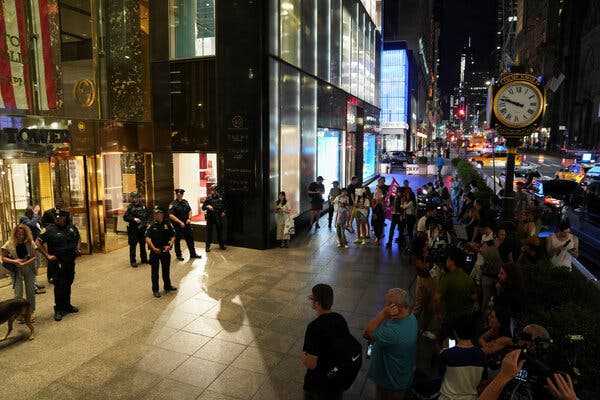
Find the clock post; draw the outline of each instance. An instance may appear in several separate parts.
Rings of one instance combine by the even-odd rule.
[[[533,75],[522,73],[504,73],[493,88],[493,101],[491,127],[496,129],[497,133],[506,139],[507,151],[506,176],[504,188],[503,205],[503,221],[514,221],[514,178],[517,150],[523,138],[534,132],[541,122],[545,106],[544,90],[537,78]]]

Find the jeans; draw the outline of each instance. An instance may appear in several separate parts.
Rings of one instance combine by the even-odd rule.
[[[55,311],[67,311],[72,307],[71,300],[71,287],[74,280],[75,272],[75,259],[63,259],[65,260],[55,259],[56,267],[56,272],[54,278]]]
[[[337,224],[336,227],[336,231],[338,239],[339,244],[343,245],[347,245],[348,243],[346,236],[345,230],[346,230],[345,224]]]
[[[162,252],[158,254],[151,252],[150,257],[151,273],[152,291],[155,293],[159,291],[159,266],[162,266],[162,276],[164,287],[165,289],[171,287],[170,274],[170,252]]]
[[[398,227],[399,234],[398,239],[399,243],[403,243],[404,237],[403,238],[404,232],[404,221],[401,220],[401,216],[398,214],[393,214],[392,216],[388,237],[388,244],[392,243],[395,232],[396,227]]]
[[[334,207],[332,203],[330,202],[328,210],[328,227],[331,228],[332,226],[333,219],[334,213]]]
[[[26,298],[29,302],[34,312],[36,307],[35,290],[36,290],[35,283],[35,272],[36,268],[35,261],[24,267],[18,267],[16,271],[12,276],[13,280],[13,286],[15,298],[19,299],[23,299],[23,290],[25,289]]]
[[[209,249],[213,241],[213,228],[215,228],[217,232],[217,238],[219,245],[222,249],[224,247],[223,230],[223,218],[207,218],[206,243],[206,248]]]
[[[181,248],[180,243],[181,239],[184,239],[187,245],[189,251],[190,257],[195,257],[196,255],[194,243],[192,235],[191,225],[187,225],[183,228],[179,226],[175,227],[176,238],[174,243],[175,253],[177,258],[181,258],[182,256]]]

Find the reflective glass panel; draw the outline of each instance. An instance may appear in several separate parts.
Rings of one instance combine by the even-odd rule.
[[[293,211],[293,215],[299,214],[300,200],[300,156],[301,152],[300,121],[300,74],[294,69],[284,65],[280,65],[280,152],[280,190],[287,192],[287,198]]]
[[[174,59],[198,57],[215,55],[215,5],[214,0],[169,0],[169,26],[170,58]]]
[[[301,39],[300,0],[280,0],[280,57],[291,64],[296,66],[300,66],[300,47]]]

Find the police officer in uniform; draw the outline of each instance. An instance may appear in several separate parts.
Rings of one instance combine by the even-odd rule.
[[[155,207],[153,213],[154,221],[147,229],[145,234],[146,242],[150,251],[151,278],[153,295],[157,298],[161,297],[159,290],[159,264],[162,264],[162,275],[165,292],[174,291],[178,288],[171,286],[170,275],[170,251],[173,246],[176,234],[170,222],[165,220],[164,211],[158,207]]]
[[[211,193],[211,195],[203,202],[202,208],[205,212],[207,224],[206,252],[210,252],[210,247],[212,243],[213,228],[216,228],[217,236],[221,251],[226,249],[223,238],[223,220],[225,216],[225,206],[223,200],[215,187]]]
[[[72,223],[71,216],[69,212],[65,207],[63,202],[60,198],[55,201],[55,207],[45,211],[42,216],[41,221],[41,227],[46,228],[50,225],[55,224],[57,216],[63,215],[66,219],[66,224],[70,225]],[[47,260],[47,279],[49,283],[54,284],[54,278],[57,266],[55,261]]]
[[[175,250],[176,256],[179,261],[183,261],[180,244],[182,238],[186,241],[190,255],[190,258],[201,258],[196,253],[193,240],[191,226],[191,208],[188,202],[183,198],[184,190],[182,189],[175,189],[176,199],[171,204],[169,210],[169,217],[175,229],[176,238],[175,241]]]
[[[54,224],[48,225],[45,231],[38,237],[37,242],[38,248],[49,262],[54,262],[56,267],[54,278],[55,313],[53,318],[59,322],[66,314],[79,312],[78,308],[72,305],[71,300],[71,286],[73,282],[75,274],[75,258],[81,254],[80,247],[80,235],[78,229],[72,224],[68,223],[67,217],[63,212],[56,215]]]
[[[140,249],[141,264],[148,264],[148,259],[145,244],[145,232],[147,227],[147,223],[149,219],[149,211],[142,201],[142,200],[138,193],[132,193],[133,202],[128,207],[123,217],[124,221],[128,223],[127,231],[130,254],[130,263],[132,267],[137,267],[136,258],[136,246],[139,245]]]

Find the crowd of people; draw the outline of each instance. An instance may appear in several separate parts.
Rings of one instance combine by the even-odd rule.
[[[544,240],[539,237],[540,227],[533,209],[520,209],[514,223],[499,223],[489,204],[477,192],[473,184],[460,182],[455,178],[449,191],[442,181],[428,184],[414,192],[407,181],[399,188],[390,188],[382,177],[378,180],[375,193],[363,207],[371,207],[371,227],[375,234],[375,244],[382,243],[383,224],[390,223],[387,245],[391,245],[398,230],[397,242],[409,251],[410,266],[415,268],[416,275],[412,303],[407,290],[397,288],[390,289],[385,296],[385,306],[365,327],[364,336],[369,342],[370,362],[368,376],[375,385],[378,399],[401,399],[415,387],[415,353],[420,337],[426,338],[434,348],[438,349],[440,370],[439,381],[430,382],[439,393],[440,399],[498,399],[507,385],[514,389],[514,382],[522,366],[521,350],[533,355],[541,342],[548,346],[552,340],[546,328],[529,322],[524,300],[527,286],[525,270],[545,258],[558,268],[570,268],[571,257],[576,256],[578,244],[567,223],[562,221],[553,235]],[[326,389],[327,376],[315,387],[315,374],[336,356],[329,351],[332,341],[346,329],[341,316],[336,313],[335,324],[324,321],[332,317],[333,289],[324,303],[314,289],[310,300],[319,317],[307,327],[303,362],[309,371],[304,386],[307,399],[341,399],[342,390]],[[354,218],[358,231],[357,243],[361,243],[365,233],[360,228],[363,218],[355,215],[365,194],[356,187],[340,189],[336,184],[329,198],[333,206],[329,219],[336,222],[339,245],[344,248],[348,244],[345,234]],[[545,379],[545,398],[576,399],[571,378],[567,374],[556,373]],[[388,199],[389,218],[386,222],[385,211],[376,208],[383,197]],[[316,330],[320,333],[319,346],[311,346]],[[314,362],[322,357],[327,358],[323,363]],[[330,332],[335,327],[337,334]]]

